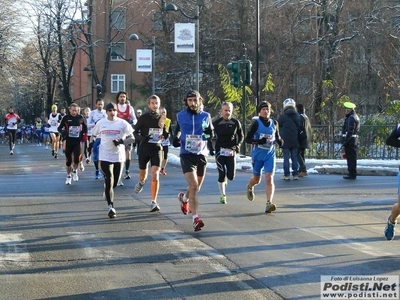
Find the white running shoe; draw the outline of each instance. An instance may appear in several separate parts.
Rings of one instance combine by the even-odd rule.
[[[78,175],[77,170],[73,170],[72,175],[73,182],[74,181],[78,181],[79,179]]]
[[[80,171],[83,172],[85,170],[82,160],[79,164]]]
[[[12,149],[10,152],[10,155],[13,155],[14,153]]]
[[[158,203],[154,201],[151,202],[151,207],[150,212],[155,212],[160,211],[160,207]]]
[[[71,185],[71,180],[72,180],[71,176],[67,176],[65,184],[67,185]]]
[[[116,218],[116,211],[113,207],[109,206],[109,209],[108,214],[109,218]]]
[[[135,189],[135,193],[138,193],[142,192],[144,185],[144,183],[143,185],[140,181],[136,184]]]

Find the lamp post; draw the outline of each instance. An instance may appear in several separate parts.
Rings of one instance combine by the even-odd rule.
[[[100,84],[96,84],[96,86],[93,86],[94,82],[93,75],[93,68],[92,70],[89,66],[85,66],[87,67],[84,67],[83,71],[88,72],[92,72],[91,77],[92,77],[91,82],[91,109],[95,108],[94,107],[94,100],[93,89],[96,89],[97,91],[101,91],[102,87],[102,85]]]
[[[111,56],[117,56],[121,58],[125,61],[130,61],[130,96],[132,100],[133,98],[133,86],[132,88],[133,82],[133,56],[131,51],[130,56],[130,57],[131,58],[127,59],[120,54],[115,51],[112,51],[111,54]]]
[[[197,3],[196,8],[196,12],[195,16],[190,16],[185,13],[182,9],[178,8],[175,4],[171,3],[170,3],[166,5],[165,10],[168,12],[175,11],[173,12],[178,11],[187,18],[190,19],[194,19],[195,21],[195,42],[196,62],[196,90],[199,91],[199,80],[200,76],[199,67],[199,6]]]
[[[152,93],[154,96],[155,92],[155,46],[156,48],[155,40],[155,36],[152,36],[152,43],[150,44],[147,43],[143,40],[136,34],[131,34],[129,38],[129,40],[134,40],[132,41],[138,40],[142,41],[143,44],[147,46],[151,46],[152,48]]]

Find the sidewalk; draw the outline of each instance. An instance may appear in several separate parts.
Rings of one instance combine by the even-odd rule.
[[[399,170],[400,161],[396,160],[357,160],[358,165],[357,169],[359,176],[395,176],[398,174]],[[306,159],[307,170],[309,174],[339,174],[343,175],[347,174],[347,163],[345,159]],[[247,171],[251,171],[252,167],[251,161],[251,157],[249,156],[238,155],[237,160],[237,170]],[[179,158],[179,148],[169,147],[169,163],[180,165]],[[276,174],[283,174],[283,158],[277,158]],[[207,168],[212,169],[217,169],[214,156],[209,155],[207,158],[208,160],[208,164]]]

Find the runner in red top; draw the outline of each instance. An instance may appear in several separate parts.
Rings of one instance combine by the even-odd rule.
[[[135,115],[133,107],[131,106],[127,100],[128,96],[127,92],[123,91],[119,91],[116,96],[117,104],[117,117],[123,119],[133,126],[137,123],[137,119]],[[125,146],[126,155],[125,166],[125,172],[124,179],[130,179],[131,177],[129,173],[130,173],[130,167],[132,147],[132,144],[128,144],[126,145]],[[122,180],[117,184],[119,185],[123,185]]]

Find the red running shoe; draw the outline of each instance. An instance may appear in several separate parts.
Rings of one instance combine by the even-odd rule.
[[[183,197],[184,199],[184,193],[182,192],[181,191],[178,195],[178,200],[180,201],[181,205],[181,209],[184,215],[187,215],[189,212],[189,202],[184,202]]]
[[[204,224],[202,220],[198,217],[196,218],[195,219],[193,223],[194,231],[200,231],[203,226],[204,228]]]

